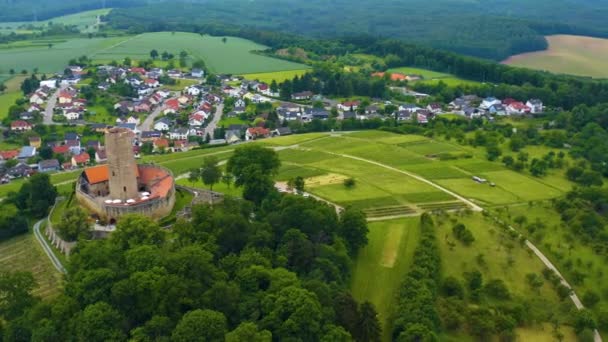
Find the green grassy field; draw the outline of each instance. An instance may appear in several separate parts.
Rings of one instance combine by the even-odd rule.
[[[308,70],[306,68],[302,70],[295,70],[266,73],[244,74],[242,75],[245,79],[250,80],[256,80],[270,84],[273,80],[279,83],[283,82],[286,80],[292,80],[296,76],[301,76],[305,74]]]
[[[476,81],[467,80],[445,73],[437,72],[425,69],[409,67],[402,67],[398,68],[393,68],[388,70],[388,72],[396,73],[395,72],[411,75],[419,75],[423,77],[423,79],[415,82],[420,82],[434,84],[442,82],[449,86],[470,85],[478,85],[481,83]]]
[[[74,14],[57,17],[48,20],[35,22],[6,22],[0,23],[0,33],[4,34],[8,34],[12,32],[21,33],[29,33],[47,29],[50,23],[59,24],[70,26],[74,25],[77,26],[80,31],[86,33],[98,31],[99,27],[97,21],[97,17],[101,15],[107,15],[112,9],[99,9],[97,10],[86,11]],[[30,26],[31,26],[37,29],[31,30]]]
[[[221,37],[202,36],[191,33],[181,33],[159,32],[142,34],[137,36],[129,36],[106,38],[95,38],[91,39],[79,38],[56,40],[43,40],[18,42],[5,45],[0,50],[0,74],[8,74],[9,69],[30,71],[37,67],[41,73],[52,73],[62,71],[70,59],[84,55],[88,56],[97,61],[121,60],[127,57],[137,60],[148,59],[150,50],[167,51],[177,55],[183,50],[188,51],[191,60],[202,59],[213,72],[220,73],[242,74],[247,73],[260,73],[306,69],[305,65],[268,57],[253,53],[252,51],[266,49],[266,47],[244,39],[228,37],[227,43],[223,43]]]
[[[596,38],[582,36],[562,35],[554,35],[545,37],[549,44],[548,50],[529,53],[513,56],[502,62],[510,65],[559,73],[593,77],[600,78],[608,78],[608,39]]]
[[[376,306],[383,329],[383,341],[390,341],[391,322],[389,320],[396,292],[404,278],[412,261],[414,249],[418,243],[420,235],[419,218],[408,218],[404,219],[377,222],[369,224],[368,245],[359,252],[353,273],[351,289],[354,297],[360,301],[369,301]]]
[[[63,285],[63,279],[61,274],[57,272],[44,252],[32,233],[16,237],[0,243],[0,269],[7,271],[22,271],[31,272],[34,276],[39,286],[34,290],[34,294],[43,298],[51,298],[57,295],[60,289]]]
[[[92,54],[93,58],[106,60],[110,59],[122,59],[127,56],[136,59],[148,59],[151,50],[166,51],[176,54],[183,50],[187,51],[192,59],[203,59],[210,70],[216,73],[227,73],[236,74],[259,73],[293,70],[301,70],[307,68],[304,65],[260,55],[252,52],[266,49],[266,47],[244,39],[232,37],[227,37],[226,43],[222,42],[222,37],[202,36],[192,33],[183,33],[159,32],[157,33],[147,33],[132,37],[110,48]]]
[[[4,83],[6,87],[6,91],[0,94],[0,120],[4,119],[8,114],[10,107],[14,105],[16,100],[20,99],[22,97],[22,93],[20,89],[21,84],[24,80],[24,76],[18,75],[20,76],[8,76],[3,82],[0,78],[0,83]]]

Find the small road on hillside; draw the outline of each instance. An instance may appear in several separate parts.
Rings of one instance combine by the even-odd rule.
[[[48,218],[46,218],[39,221],[35,224],[33,228],[35,237],[39,243],[42,247],[45,253],[49,257],[54,267],[61,273],[66,275],[67,271],[60,261],[55,255],[51,247],[46,240],[42,234],[40,230],[41,226]]]
[[[48,100],[47,103],[44,114],[43,121],[44,125],[52,125],[56,124],[53,120],[54,109],[55,109],[59,95],[61,92],[67,88],[67,85],[61,85],[51,96]]]
[[[153,111],[150,115],[148,115],[138,128],[138,130],[142,132],[147,131],[151,131],[153,127],[155,119],[160,115],[164,106],[159,104]]]

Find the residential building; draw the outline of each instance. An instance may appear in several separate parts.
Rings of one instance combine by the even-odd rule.
[[[159,131],[168,131],[170,128],[171,124],[169,120],[165,118],[161,118],[160,120],[154,123],[154,130]]]
[[[18,121],[13,121],[11,124],[11,131],[21,132],[26,131],[28,131],[32,129],[32,124],[22,120],[16,120]]]
[[[534,114],[543,113],[544,111],[544,106],[542,101],[538,99],[531,99],[527,101],[526,106],[530,108],[530,113]]]
[[[262,127],[251,127],[253,128],[248,128],[245,135],[247,141],[252,140],[254,140],[266,138],[270,136],[270,130],[267,129]]]
[[[20,160],[26,160],[28,159],[36,156],[36,151],[38,150],[34,147],[30,146],[26,146],[22,147],[19,154],[17,158]]]
[[[72,162],[72,166],[75,167],[81,167],[87,165],[90,161],[90,157],[88,153],[85,152],[77,155],[74,155],[71,160]]]
[[[60,169],[60,164],[58,160],[56,159],[52,159],[48,160],[44,160],[39,162],[38,165],[38,171],[41,172],[50,172],[59,171]]]
[[[29,146],[37,148],[40,148],[41,146],[41,138],[36,136],[34,137],[30,137],[29,140]]]

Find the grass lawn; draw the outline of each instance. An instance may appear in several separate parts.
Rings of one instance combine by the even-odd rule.
[[[167,51],[177,55],[183,50],[189,53],[191,60],[200,59],[204,60],[208,68],[215,73],[243,74],[254,73],[261,73],[292,70],[299,70],[306,69],[305,65],[260,55],[252,52],[268,49],[267,47],[242,38],[228,37],[226,43],[222,42],[222,37],[202,36],[194,33],[170,32],[158,32],[154,33],[145,33],[130,38],[129,40],[93,54],[95,59],[106,60],[120,60],[128,56],[135,60],[148,59],[151,50]]]
[[[267,73],[263,73],[247,74],[239,75],[248,80],[257,80],[269,84],[274,80],[278,83],[282,83],[286,80],[291,80],[297,76],[301,76],[308,72],[308,69],[304,69],[300,70],[294,70],[273,72]]]
[[[2,93],[0,96],[0,120],[2,120],[8,116],[10,107],[16,104],[14,103],[23,96],[21,92],[15,91],[17,92],[10,92]]]
[[[388,70],[389,73],[401,73],[411,75],[419,75],[426,79],[444,78],[451,77],[450,74],[433,71],[425,69],[409,67],[401,67],[397,68],[393,68]]]
[[[259,140],[258,143],[267,145],[280,146],[290,146],[312,141],[323,138],[329,136],[325,133],[309,133],[311,134],[291,135],[278,138]]]
[[[107,108],[102,105],[96,105],[94,106],[87,107],[88,111],[87,120],[93,122],[109,124],[116,124],[116,116],[111,115]]]
[[[44,252],[32,233],[27,233],[0,243],[0,269],[7,271],[22,271],[31,272],[38,283],[38,287],[34,290],[34,294],[43,298],[51,298],[56,296],[63,285],[63,279],[61,274],[56,271],[48,257]]]
[[[402,219],[369,223],[368,244],[358,254],[352,277],[351,288],[353,295],[358,301],[371,301],[376,307],[383,330],[383,341],[390,341],[390,319],[392,307],[398,289],[405,276],[412,261],[414,251],[418,243],[420,235],[419,218],[408,218]]]
[[[218,124],[218,127],[222,127],[227,128],[231,125],[248,125],[250,121],[239,119],[241,118],[235,117],[222,117],[222,118]]]
[[[242,188],[237,188],[233,185],[228,186],[225,184],[221,182],[213,186],[213,191],[219,192],[224,194],[228,196],[237,197],[242,197]],[[209,186],[206,185],[200,180],[194,183],[191,182],[187,179],[181,179],[176,182],[176,184],[189,187],[207,190],[209,190]]]
[[[178,79],[174,85],[165,85],[160,88],[165,89],[172,91],[181,91],[190,86],[195,85],[201,83],[197,80],[187,79]]]

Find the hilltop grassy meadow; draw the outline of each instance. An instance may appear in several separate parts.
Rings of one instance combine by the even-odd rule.
[[[135,36],[126,36],[103,38],[90,38],[48,39],[39,40],[21,41],[0,46],[0,75],[7,75],[11,69],[17,72],[24,70],[31,71],[36,68],[42,73],[50,73],[61,72],[70,59],[84,55],[101,62],[107,62],[113,60],[121,60],[128,56],[136,61],[150,58],[149,51],[156,49],[161,52],[166,51],[177,55],[183,50],[189,53],[190,61],[202,59],[213,73],[245,74],[278,72],[307,69],[305,65],[268,57],[253,52],[267,49],[266,47],[244,39],[232,37],[226,37],[226,42],[223,42],[223,37],[202,36],[191,33],[183,33],[159,32],[157,33],[147,33]]]
[[[503,62],[505,64],[533,69],[542,70],[560,74],[568,74],[582,76],[588,76],[596,78],[608,78],[608,39],[596,38],[582,36],[562,35],[546,36],[549,45],[548,49],[543,51],[522,54],[513,56]]]

